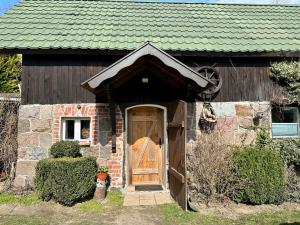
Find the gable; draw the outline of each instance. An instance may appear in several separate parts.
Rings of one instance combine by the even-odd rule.
[[[215,52],[297,52],[299,56],[300,48],[300,6],[264,5],[238,5],[191,3],[161,3],[153,2],[77,0],[24,0],[0,18],[0,50],[16,50],[20,52],[27,49],[34,50],[64,49],[105,50],[126,50],[130,51],[147,41],[154,43],[159,48],[166,51],[192,51]]]
[[[166,67],[168,67],[176,70],[184,77],[194,81],[199,87],[205,88],[211,81],[192,69],[170,55],[159,49],[150,43],[147,43],[142,46],[124,57],[99,73],[87,80],[82,85],[93,92],[103,83],[108,80],[118,75],[120,71],[129,67],[136,63],[141,57],[151,56],[155,57],[160,60],[162,64]],[[149,61],[154,61],[153,59]]]

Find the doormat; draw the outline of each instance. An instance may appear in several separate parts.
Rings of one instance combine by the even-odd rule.
[[[135,191],[159,191],[163,190],[162,186],[160,185],[138,185],[136,186],[135,187]]]

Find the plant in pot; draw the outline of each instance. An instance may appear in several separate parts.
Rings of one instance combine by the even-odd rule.
[[[106,166],[100,166],[97,171],[96,176],[100,181],[105,181],[107,177],[108,173],[108,167]]]

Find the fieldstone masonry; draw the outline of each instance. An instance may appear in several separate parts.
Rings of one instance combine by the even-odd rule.
[[[215,129],[224,131],[224,135],[226,140],[228,144],[235,145],[250,144],[256,137],[256,133],[253,129],[254,126],[258,126],[270,129],[271,125],[271,107],[270,102],[221,102],[223,103],[216,102],[211,103],[217,117],[217,123]],[[194,142],[201,134],[199,123],[200,118],[203,108],[203,102],[198,102],[194,103],[188,103],[188,117],[187,119],[188,123],[187,128],[188,148],[191,149]],[[257,117],[258,124],[255,123]]]
[[[67,104],[45,105],[21,105],[19,113],[18,136],[18,158],[16,172],[15,186],[23,187],[26,186],[33,186],[33,178],[35,174],[35,168],[37,161],[49,157],[48,151],[52,144],[62,139],[62,118],[67,117],[88,117],[91,121],[91,138],[89,143],[81,143],[81,151],[84,156],[95,156],[99,165],[108,165],[111,178],[111,187],[121,189],[124,181],[122,177],[123,173],[124,143],[123,139],[124,121],[120,109],[116,109],[116,115],[117,149],[116,153],[112,153],[111,144],[111,124],[108,104],[102,104]],[[254,124],[254,118],[259,115],[259,125],[270,129],[271,109],[269,102],[225,102],[221,103],[211,103],[219,120],[214,128],[226,131],[224,133],[229,144],[238,145],[245,144],[249,144],[256,138],[256,134],[252,128]],[[188,103],[187,133],[188,145],[188,150],[192,150],[192,145],[201,134],[199,126],[199,122],[203,106],[202,102]]]
[[[53,105],[21,105],[19,110],[18,133],[18,158],[16,170],[16,178],[14,184],[21,187],[33,185],[33,178],[35,174],[35,168],[37,161],[48,157],[48,150],[52,143],[52,117]]]
[[[33,185],[33,178],[35,174],[35,168],[37,161],[49,157],[48,151],[52,144],[62,139],[62,118],[67,117],[86,117],[90,118],[91,124],[91,138],[90,142],[80,143],[83,156],[95,156],[99,165],[105,165],[109,166],[109,172],[111,176],[111,187],[118,188],[122,188],[122,174],[123,152],[123,119],[120,111],[118,109],[116,114],[117,152],[112,155],[111,144],[111,125],[108,104],[58,104],[54,105],[23,105],[20,107],[18,131],[18,158],[16,172],[15,186],[21,187]]]

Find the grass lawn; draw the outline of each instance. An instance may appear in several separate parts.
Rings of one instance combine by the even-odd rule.
[[[108,192],[106,200],[102,203],[100,203],[94,199],[86,201],[82,203],[75,205],[81,212],[98,213],[108,212],[111,210],[121,209],[122,207],[123,202],[123,198],[121,193],[113,192]]]
[[[32,205],[36,204],[41,203],[41,201],[35,193],[29,194],[30,195],[18,196],[6,193],[0,193],[0,204],[17,204],[28,205]]]
[[[182,211],[176,204],[171,204],[169,205],[164,205],[160,207],[160,211],[162,214],[164,219],[165,225],[183,224],[186,225],[212,225],[216,224],[229,225],[233,224],[236,225],[282,225],[287,224],[300,225],[300,206],[298,211],[285,211],[273,213],[262,213],[242,216],[237,219],[230,219],[223,217],[219,216],[203,215],[199,213],[187,212]]]
[[[123,199],[121,193],[109,192],[106,200],[100,203],[94,200],[90,200],[77,204],[72,207],[67,207],[51,202],[43,202],[39,200],[35,194],[20,197],[8,194],[0,194],[0,225],[56,225],[60,224],[81,225],[105,225],[109,224],[140,225],[232,225],[288,225],[286,224],[300,225],[300,205],[299,210],[289,210],[279,211],[275,213],[268,213],[252,214],[241,216],[236,219],[225,218],[219,215],[205,215],[200,213],[186,212],[182,211],[177,204],[172,204],[157,206],[131,207],[122,207]]]

